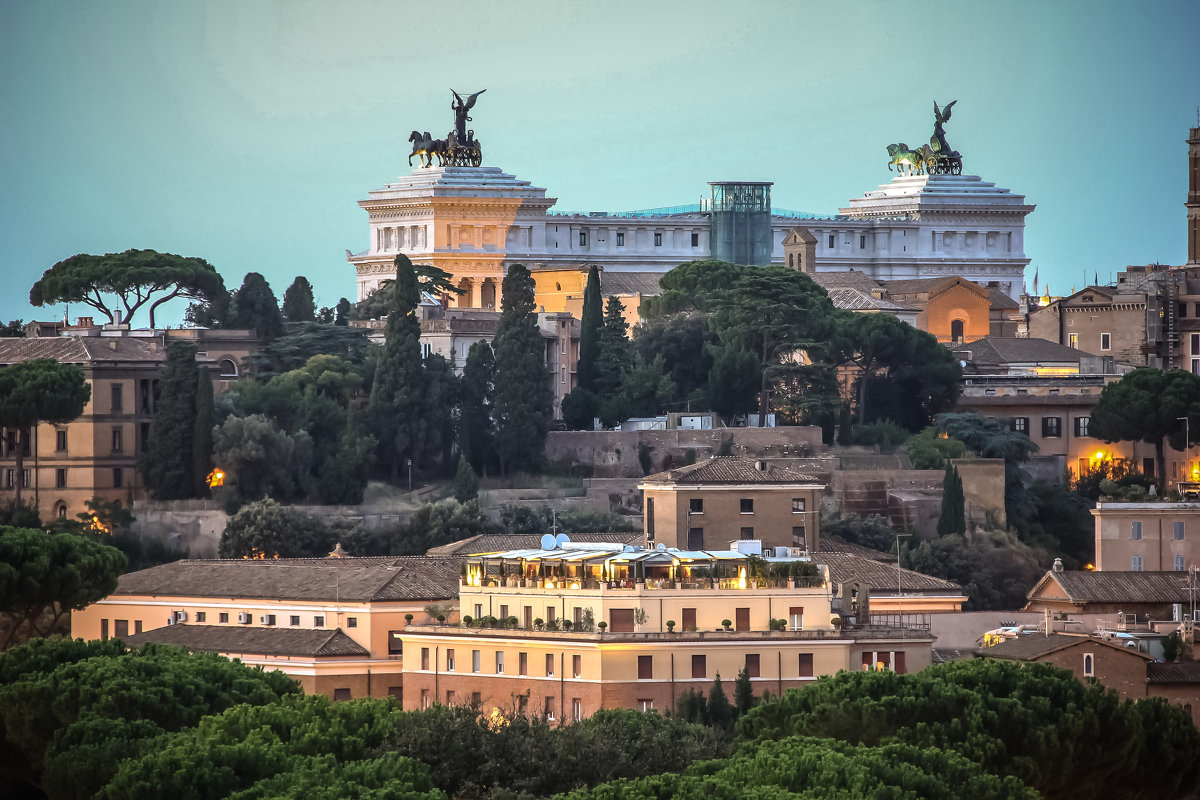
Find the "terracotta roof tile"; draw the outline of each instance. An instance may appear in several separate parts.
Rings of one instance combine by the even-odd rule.
[[[905,593],[962,594],[962,588],[953,582],[905,569],[897,570],[894,561],[890,564],[857,554],[822,551],[813,555],[813,561],[828,566],[831,580],[838,583],[856,580],[865,582],[874,593],[894,595],[898,587]]]
[[[1147,683],[1156,684],[1191,683],[1200,683],[1200,662],[1190,661],[1186,662],[1155,662],[1147,664]]]
[[[1080,358],[1093,356],[1092,354],[1047,340],[1038,338],[994,337],[988,336],[966,344],[956,345],[952,348],[956,354],[965,353],[969,356],[966,360],[976,364],[991,364],[1000,365],[1015,362],[1051,361],[1060,362],[1078,362]]]
[[[354,602],[420,600],[437,600],[457,597],[460,559],[410,556],[406,557],[286,559],[268,560],[223,559],[178,561],[127,574],[121,577],[113,594],[158,595],[279,599],[284,600],[338,600]]]
[[[1052,571],[1046,574],[1062,587],[1070,602],[1079,604],[1090,603],[1190,603],[1189,593],[1184,588],[1187,582],[1187,572],[1165,571],[1067,571],[1058,573]]]
[[[1052,633],[1048,636],[1040,633],[1032,633],[1019,636],[976,651],[979,655],[1008,660],[1032,660],[1064,648],[1082,644],[1097,647],[1108,647],[1131,653],[1149,662],[1154,658],[1133,648],[1125,648],[1117,644],[1089,636]]]
[[[190,651],[283,656],[325,657],[338,656],[367,656],[368,651],[340,630],[261,627],[233,625],[206,625],[176,624],[158,628],[128,637],[125,642],[133,647],[149,642],[182,647]]]
[[[765,469],[759,469],[756,461],[732,456],[717,456],[702,462],[655,474],[642,478],[645,483],[706,484],[789,484],[793,483],[812,484],[818,483],[818,479],[790,468],[763,462]]]
[[[52,358],[62,363],[83,364],[106,361],[143,361],[160,362],[165,360],[165,355],[158,338],[60,336],[52,337],[0,338],[0,364],[11,364],[41,358]]]
[[[453,542],[427,550],[426,556],[449,557],[540,548],[541,534],[483,534]],[[644,541],[642,531],[627,532],[591,533],[575,533],[567,534],[571,542],[584,543],[597,543],[640,544]]]

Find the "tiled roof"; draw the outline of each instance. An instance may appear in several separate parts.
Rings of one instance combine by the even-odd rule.
[[[844,310],[857,311],[877,310],[882,311],[907,311],[914,312],[918,310],[886,299],[877,298],[864,291],[852,288],[828,288],[827,292],[831,301],[836,308]]]
[[[540,548],[542,534],[482,534],[429,549],[426,556],[450,557],[520,550],[532,550]],[[575,533],[567,534],[571,542],[580,543],[596,543],[643,544],[643,532],[627,532],[591,533]]]
[[[838,536],[822,533],[820,537],[819,548],[821,554],[830,553],[838,553],[858,556],[887,563],[895,564],[896,558],[895,553],[888,553],[851,542]]]
[[[1019,304],[1000,288],[992,286],[988,286],[990,304],[992,309],[1017,310],[1020,308]]]
[[[659,283],[662,273],[640,272],[621,272],[605,270],[601,277],[601,294],[606,297],[616,295],[639,294],[646,296],[659,296],[662,290]]]
[[[827,290],[840,288],[857,289],[869,294],[871,290],[881,288],[879,284],[863,272],[851,269],[852,270],[820,271],[809,274],[810,278]]]
[[[990,336],[952,347],[955,353],[968,353],[967,360],[977,364],[994,364],[998,365],[1016,362],[1062,362],[1077,363],[1080,358],[1092,356],[1092,354],[1047,340],[1038,338],[994,337]]]
[[[1147,683],[1154,684],[1185,683],[1200,683],[1200,662],[1194,661],[1184,662],[1154,662],[1147,664]]]
[[[874,593],[894,595],[898,587],[905,593],[962,594],[962,588],[953,582],[905,569],[897,570],[894,561],[890,564],[857,554],[823,551],[813,555],[813,561],[828,566],[831,580],[836,583],[858,580],[866,583]]]
[[[947,288],[957,278],[951,277],[943,277],[939,278],[910,279],[881,281],[889,294],[915,294],[926,293],[935,294]],[[964,284],[970,287],[979,287],[973,282],[963,279]]]
[[[707,484],[788,484],[793,483],[814,484],[818,482],[817,478],[789,468],[732,456],[717,456],[698,463],[654,474],[642,479],[646,483]],[[764,470],[757,467],[759,463],[765,464]]]
[[[1154,658],[1131,648],[1124,648],[1114,643],[1088,636],[1053,633],[1046,635],[1038,633],[1020,635],[1016,637],[976,651],[982,656],[1010,660],[1033,660],[1061,649],[1081,644],[1098,647],[1108,647],[1131,653],[1149,661]]]
[[[62,363],[83,364],[104,361],[145,361],[160,362],[165,359],[165,354],[157,338],[76,336],[61,336],[57,337],[11,337],[0,338],[0,364],[11,364],[41,358],[52,358]]]
[[[200,597],[257,598],[285,600],[366,602],[375,601],[434,600],[457,597],[460,561],[456,558],[403,557],[252,560],[238,559],[183,560],[127,574],[121,577],[113,594]]]
[[[1153,603],[1190,603],[1190,595],[1185,589],[1188,573],[1172,571],[1069,571],[1058,573],[1053,572],[1047,574],[1059,583],[1073,603],[1113,603],[1130,602]]]
[[[318,657],[341,656],[367,656],[368,651],[340,630],[262,627],[231,625],[206,625],[176,624],[158,628],[128,637],[125,642],[133,647],[149,642],[181,647],[191,651],[282,656]]]

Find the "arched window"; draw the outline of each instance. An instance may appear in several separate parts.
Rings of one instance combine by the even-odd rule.
[[[59,501],[55,507],[55,514],[59,520],[66,520],[67,516],[67,507],[64,501]]]
[[[962,343],[964,339],[964,334],[965,322],[961,319],[956,319],[951,322],[951,340],[955,343]]]
[[[234,378],[238,377],[237,368],[235,362],[229,358],[224,358],[219,363],[219,377],[224,378]]]
[[[1084,677],[1094,677],[1094,659],[1093,654],[1089,653],[1084,655]]]
[[[788,252],[788,264],[789,268],[794,268],[794,253]]]

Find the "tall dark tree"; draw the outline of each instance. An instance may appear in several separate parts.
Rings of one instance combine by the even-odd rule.
[[[313,289],[307,278],[301,275],[296,277],[284,294],[281,311],[283,318],[285,322],[316,322],[316,307]]]
[[[52,266],[30,290],[30,303],[35,306],[59,303],[82,303],[105,315],[109,322],[130,324],[138,310],[149,304],[149,325],[155,327],[155,312],[162,304],[178,297],[204,301],[225,292],[224,283],[219,273],[204,260],[148,250],[129,250],[100,256],[84,254],[75,255]]]
[[[502,285],[502,311],[494,343],[496,368],[495,395],[496,442],[501,471],[531,469],[541,461],[548,427],[552,412],[553,396],[544,362],[543,345],[535,311],[535,284],[527,269],[516,263],[510,267]]]
[[[167,344],[166,359],[160,381],[160,392],[150,433],[147,450],[142,461],[142,471],[149,491],[154,498],[168,500],[192,497],[197,488],[195,449],[197,384],[199,371],[195,360],[197,349],[191,341],[175,340]]]
[[[585,289],[580,321],[580,338],[577,371],[577,387],[593,392],[597,391],[596,383],[599,373],[598,361],[600,357],[603,322],[603,305],[598,268],[592,265],[589,270]]]
[[[203,497],[208,495],[207,477],[212,470],[213,430],[214,423],[213,410],[213,389],[209,370],[203,367],[198,369],[196,380],[195,413],[193,440],[193,480],[194,486],[192,496]]]
[[[339,299],[335,309],[335,314],[334,325],[343,327],[348,326],[350,317],[352,312],[352,305],[347,298],[343,297]]]
[[[479,473],[485,475],[494,458],[494,415],[493,411],[495,372],[495,360],[491,345],[484,340],[470,345],[460,381],[460,400],[458,426],[458,444],[460,450],[474,469]]]
[[[21,505],[25,451],[32,452],[30,438],[31,432],[39,422],[66,423],[78,417],[83,411],[91,395],[91,387],[86,381],[82,370],[75,365],[60,363],[53,359],[35,359],[0,368],[0,427],[9,429],[6,449],[15,455],[15,505]]]
[[[962,480],[955,466],[947,463],[943,484],[943,493],[941,507],[941,515],[938,520],[937,531],[939,536],[965,533],[966,528],[965,519],[965,500]]]
[[[0,324],[0,338],[22,338],[26,336],[23,319],[14,319],[5,324]]]
[[[242,285],[236,292],[232,302],[231,316],[232,320],[231,324],[234,328],[254,330],[261,340],[271,340],[281,335],[284,331],[283,318],[280,312],[277,299],[265,277],[256,272],[249,272],[244,278]]]
[[[404,255],[397,256],[397,279],[392,283],[391,304],[388,310],[384,349],[378,363],[370,399],[369,414],[380,449],[380,460],[388,470],[392,483],[396,483],[403,468],[411,458],[414,468],[420,471],[427,421],[423,411],[427,382],[420,351],[420,324],[416,315],[419,293],[416,271]]]
[[[1161,482],[1165,477],[1165,444],[1169,441],[1173,448],[1181,450],[1200,440],[1200,377],[1184,370],[1174,369],[1166,372],[1150,367],[1142,367],[1105,386],[1092,410],[1089,433],[1106,441],[1144,441],[1155,446],[1157,473],[1155,479]],[[1190,427],[1191,441],[1184,442]],[[1189,424],[1185,424],[1180,418],[1188,418]]]
[[[595,387],[599,402],[600,417],[605,426],[610,427],[617,425],[629,415],[623,391],[625,381],[629,372],[633,367],[633,351],[628,338],[628,324],[624,317],[624,306],[618,298],[612,297],[607,300],[600,338],[600,349]]]

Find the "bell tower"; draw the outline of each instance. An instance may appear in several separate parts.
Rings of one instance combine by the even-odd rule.
[[[1188,159],[1188,196],[1186,201],[1188,234],[1187,265],[1192,266],[1200,266],[1200,126],[1190,129],[1188,141],[1189,148]],[[1200,124],[1200,112],[1198,112],[1198,124]]]

